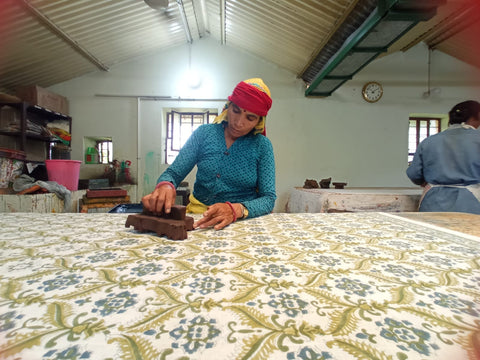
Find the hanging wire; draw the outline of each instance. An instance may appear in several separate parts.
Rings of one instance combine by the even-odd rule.
[[[431,94],[430,84],[431,78],[431,52],[433,51],[431,47],[428,48],[428,53],[427,72],[427,91],[423,93],[423,97],[425,98],[429,98]]]

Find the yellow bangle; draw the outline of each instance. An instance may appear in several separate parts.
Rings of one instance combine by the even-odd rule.
[[[242,215],[241,219],[243,219],[247,218],[249,214],[248,210],[245,205],[244,206],[241,202],[240,204],[242,207]]]

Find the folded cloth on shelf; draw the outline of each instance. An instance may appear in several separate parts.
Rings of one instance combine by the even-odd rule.
[[[25,174],[18,176],[13,183],[13,188],[16,192],[20,192],[24,190],[28,189],[35,185],[37,185],[47,190],[52,193],[55,193],[60,199],[64,200],[64,212],[71,212],[71,192],[64,186],[53,181],[45,181],[37,180]]]

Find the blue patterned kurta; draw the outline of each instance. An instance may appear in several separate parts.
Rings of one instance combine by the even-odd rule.
[[[260,134],[256,135],[251,134],[238,138],[227,150],[224,134],[224,123],[220,124],[205,124],[195,130],[180,151],[176,159],[163,174],[159,177],[158,181],[170,181],[177,187],[193,168],[197,164],[197,171],[193,194],[196,199],[207,205],[222,202],[242,203],[249,210],[249,218],[264,215],[272,212],[276,198],[275,181],[275,164],[272,144],[268,138]]]
[[[473,129],[467,129],[455,125],[440,133],[429,137],[420,143],[413,160],[406,173],[413,183],[420,185],[426,182],[431,184],[450,185],[466,185],[480,183],[480,131]],[[464,212],[480,214],[480,203],[469,190],[463,188],[445,187],[433,187],[426,194],[420,206],[420,211],[457,212]]]

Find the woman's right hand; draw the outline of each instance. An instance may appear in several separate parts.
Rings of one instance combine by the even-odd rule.
[[[155,214],[160,214],[164,212],[167,214],[170,213],[171,208],[175,203],[176,197],[176,193],[175,189],[171,186],[166,184],[157,188],[151,193],[147,195],[142,198],[143,207],[148,211],[152,212]]]

